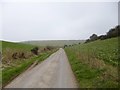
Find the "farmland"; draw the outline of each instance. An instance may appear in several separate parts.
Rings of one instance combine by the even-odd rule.
[[[79,86],[82,88],[114,88],[118,87],[119,78],[118,77],[118,43],[118,38],[109,38],[111,39],[102,40],[98,40],[88,43],[81,44],[79,45],[75,45],[70,47],[66,47],[65,50],[66,52],[70,63],[73,71],[75,75],[78,82],[79,82]]]
[[[37,41],[28,41],[22,42],[22,43],[34,45],[41,46],[56,46],[59,47],[57,46],[62,47],[65,45],[71,45],[81,43],[82,43],[86,40],[45,40],[41,41],[43,40],[39,40]]]

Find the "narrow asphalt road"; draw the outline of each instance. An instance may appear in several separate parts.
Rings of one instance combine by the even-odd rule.
[[[28,70],[22,74],[20,75],[16,78],[4,88],[77,88],[77,84],[74,76],[69,63],[65,52],[61,47],[58,51],[53,54],[48,58],[44,61],[33,68],[29,70]]]

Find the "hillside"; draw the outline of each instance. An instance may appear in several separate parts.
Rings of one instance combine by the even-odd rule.
[[[118,68],[117,70],[118,62],[118,38],[112,38],[108,39],[102,40],[97,40],[92,42],[78,45],[76,45],[69,47],[65,48],[65,50],[69,59],[70,63],[72,67],[72,69],[79,83],[79,86],[84,88],[88,87],[86,88],[113,88],[118,87]]]
[[[57,50],[55,49],[46,50],[42,52],[38,52],[38,55],[33,54],[31,51],[31,49],[32,49],[36,46],[32,45],[20,43],[17,43],[2,41],[2,77],[3,75],[2,80],[2,82],[1,81],[1,77],[0,80],[0,84],[2,83],[3,87],[17,76],[23,72],[27,69],[33,64],[36,65],[47,58],[48,57],[54,52]],[[44,47],[39,47],[39,51],[40,50],[44,49]],[[13,56],[14,54],[15,58]],[[35,64],[33,63],[37,63]]]
[[[14,59],[13,56],[16,52],[17,57],[16,55],[17,58],[18,55],[21,56],[23,52],[23,56],[25,56],[25,58],[29,58],[32,54],[31,51],[31,49],[35,47],[35,46],[27,44],[16,43],[4,41],[2,41],[2,62],[4,66],[5,64],[5,67],[17,62],[18,62],[22,61],[18,59]],[[20,58],[23,59],[24,59],[24,58]]]
[[[28,50],[34,47],[33,45],[26,44],[20,43],[16,43],[4,41],[2,41],[2,49],[3,51],[8,48],[13,49],[19,49],[24,50]]]
[[[69,45],[76,44],[84,42],[84,40],[46,40],[44,41],[28,41],[22,42],[22,43],[34,45],[41,46],[60,46],[60,47],[65,45]]]

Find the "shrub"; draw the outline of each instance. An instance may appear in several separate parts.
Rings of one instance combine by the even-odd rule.
[[[86,43],[90,42],[90,39],[88,39],[84,42]]]
[[[48,50],[52,50],[54,48],[51,46],[46,46],[47,51]]]
[[[35,48],[31,49],[31,52],[36,55],[38,55],[38,52],[39,48],[37,47],[33,47]]]
[[[106,34],[107,35],[102,35],[98,36],[95,34],[94,34],[91,36],[89,36],[91,37],[84,42],[86,43],[97,40],[98,39],[102,40],[114,37],[116,37],[120,36],[120,25],[117,25],[116,27],[109,30]]]
[[[98,39],[98,36],[96,34],[92,34],[94,35],[90,36],[90,41],[93,41]]]
[[[114,28],[110,29],[107,33],[107,38],[110,38],[120,36],[120,26],[119,25]]]
[[[64,48],[68,46],[66,45],[64,45]]]
[[[97,38],[101,40],[107,39],[107,35],[102,35]]]

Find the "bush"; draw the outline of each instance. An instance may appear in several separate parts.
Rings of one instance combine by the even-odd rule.
[[[101,40],[107,39],[107,35],[102,35],[97,38]]]
[[[90,39],[88,39],[84,42],[86,43],[90,42]]]
[[[64,45],[64,48],[68,46],[66,45]]]
[[[110,38],[118,36],[118,31],[114,28],[112,29],[110,29],[108,33],[107,31],[107,38]]]
[[[46,46],[47,51],[48,50],[52,50],[54,48],[51,46]]]
[[[90,36],[90,41],[93,41],[98,39],[98,36],[96,34],[92,34],[94,35]]]
[[[120,26],[119,25],[114,28],[110,29],[107,33],[107,38],[110,38],[120,36]]]
[[[38,52],[39,48],[37,47],[33,47],[35,48],[31,49],[31,52],[36,55],[38,55]]]
[[[92,37],[91,35],[89,40],[88,38],[85,42],[86,43],[97,40],[98,38],[99,37],[95,34],[92,34]]]
[[[107,35],[103,35],[97,36],[96,34],[92,34],[94,35],[90,36],[89,40],[88,38],[85,43],[86,43],[97,40],[98,39],[102,40],[114,37],[116,37],[120,36],[120,25],[117,25],[116,27],[109,30],[106,34]]]

